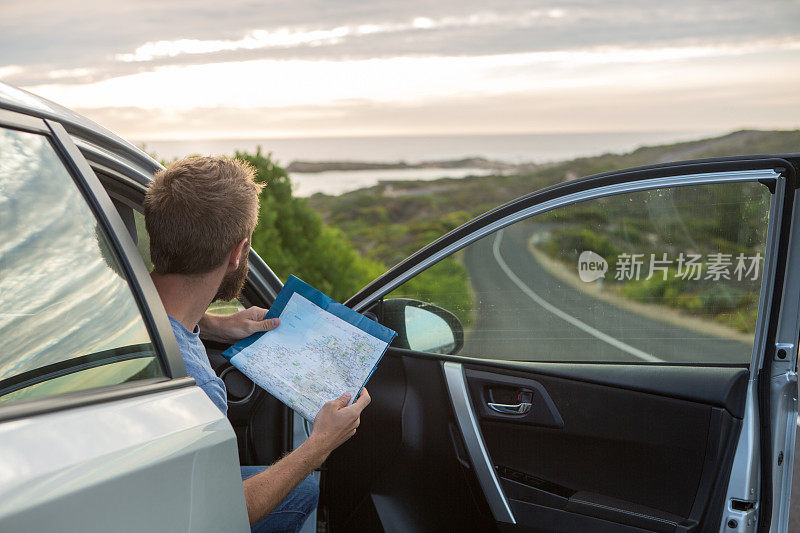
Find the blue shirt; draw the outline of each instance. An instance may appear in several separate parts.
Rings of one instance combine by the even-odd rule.
[[[199,337],[199,327],[195,326],[194,331],[190,331],[177,320],[170,316],[168,316],[188,375],[195,379],[197,384],[208,396],[217,407],[221,410],[223,414],[227,415],[227,397],[224,383],[216,374],[210,364],[206,350]]]

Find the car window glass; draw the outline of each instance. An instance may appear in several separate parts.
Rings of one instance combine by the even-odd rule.
[[[133,210],[133,216],[135,227],[137,250],[142,258],[149,273],[152,270],[153,266],[150,253],[150,240],[145,225],[144,215],[137,210]]]
[[[141,314],[118,260],[90,208],[48,140],[41,135],[5,129],[0,129],[0,291],[0,333],[4,346],[0,354],[0,400],[23,396],[30,397],[124,382],[129,380],[164,375]],[[135,360],[140,369],[132,373],[98,369],[104,365]]]
[[[6,403],[26,399],[52,395],[66,392],[144,379],[162,377],[162,373],[158,361],[151,357],[136,357],[135,359],[110,363],[39,382],[29,386],[24,386],[0,397],[0,403]]]
[[[465,328],[465,342],[460,355],[511,360],[712,363],[748,363],[751,357],[764,261],[770,197],[767,187],[758,183],[728,183],[666,188],[615,195],[564,206],[517,223],[476,242],[420,274],[387,296],[412,298],[444,308],[457,316]]]

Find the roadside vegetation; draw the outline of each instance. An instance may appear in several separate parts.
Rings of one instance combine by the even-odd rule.
[[[324,223],[340,230],[361,256],[372,262],[391,267],[423,246],[474,217],[508,201],[551,185],[588,175],[630,167],[681,160],[763,153],[792,153],[800,150],[800,130],[794,131],[742,131],[716,138],[641,148],[626,154],[608,154],[531,167],[520,174],[483,176],[427,181],[394,181],[336,196],[317,194],[308,199],[308,205],[321,215]],[[744,331],[751,331],[756,309],[751,296],[753,291],[743,285],[701,283],[687,286],[670,278],[661,284],[654,279],[626,283],[623,296],[634,299],[672,301],[687,313],[702,313],[702,309],[715,309],[712,319]],[[468,272],[456,258],[442,262],[438,270],[430,269],[390,295],[424,299],[453,311],[468,325],[471,320],[473,302],[459,301],[471,293]],[[741,241],[733,235],[734,228],[749,226],[750,221],[738,226],[740,217],[749,215],[721,207],[700,218],[688,232],[706,249],[728,253],[752,251],[752,241]],[[566,227],[558,238],[573,240],[568,249],[591,249],[610,259],[622,250],[617,233],[620,229],[607,224],[611,215],[595,207],[575,214],[576,219],[594,217],[606,225],[594,232]],[[638,228],[633,220],[625,225],[625,240],[643,249],[648,228]],[[722,235],[717,242],[706,242],[708,235]],[[616,264],[610,262],[611,277]],[[681,294],[680,298],[670,298],[674,294]]]
[[[269,154],[263,154],[260,148],[254,153],[236,152],[235,157],[249,162],[256,168],[258,181],[265,184],[260,197],[259,223],[254,233],[252,246],[283,281],[292,273],[339,301],[344,301],[386,270],[387,263],[398,260],[414,251],[418,247],[457,226],[461,222],[450,222],[453,216],[447,216],[439,223],[421,227],[412,223],[404,231],[412,231],[413,239],[401,250],[381,246],[375,253],[365,253],[357,249],[342,230],[323,222],[319,214],[309,205],[307,199],[292,196],[292,186],[285,169],[275,163]],[[471,298],[464,288],[468,282],[466,269],[456,259],[448,259],[430,269],[426,277],[413,279],[393,295],[412,297],[429,301],[435,301],[456,313],[465,325],[470,323]]]
[[[535,217],[536,227],[544,228],[534,241],[535,247],[566,266],[566,270],[575,272],[581,252],[590,249],[608,262],[608,271],[602,281],[602,290],[639,303],[668,306],[695,317],[714,321],[744,333],[752,333],[755,325],[766,238],[770,195],[766,186],[758,183],[732,183],[723,185],[694,186],[632,193],[622,196],[613,196],[567,207]],[[685,259],[696,255],[695,267],[687,266],[687,261],[680,262],[681,253]],[[634,267],[631,258],[636,254],[641,264]],[[752,267],[755,256],[761,259]]]
[[[258,181],[265,184],[260,196],[259,222],[253,235],[252,246],[280,278],[285,282],[289,275],[294,274],[338,301],[343,301],[386,269],[379,259],[368,257],[358,251],[340,229],[324,223],[318,213],[308,205],[307,200],[292,195],[292,186],[286,170],[275,163],[269,154],[263,154],[260,148],[254,153],[236,152],[235,157],[249,162],[256,168]]]
[[[713,139],[642,148],[627,154],[609,154],[544,165],[533,165],[518,174],[467,177],[462,179],[383,182],[379,185],[336,196],[316,195],[307,199],[294,196],[287,171],[259,148],[255,153],[236,152],[235,157],[248,161],[257,169],[257,179],[266,185],[261,194],[260,222],[253,236],[253,247],[283,281],[293,274],[342,302],[377,276],[423,246],[474,217],[505,202],[556,183],[611,170],[668,161],[753,153],[789,153],[800,148],[800,131],[776,132],[741,131]],[[559,233],[552,233],[552,241],[565,245],[560,253],[542,243],[547,254],[572,264],[571,250],[591,249],[609,259],[622,251],[620,228],[624,226],[624,242],[634,247],[648,239],[647,228],[639,228],[634,220],[613,220],[619,214],[596,207],[575,210],[573,221],[565,221]],[[719,311],[714,318],[746,331],[755,305],[731,287],[721,289],[711,285],[689,289],[671,278],[664,283],[651,279],[616,286],[623,296],[640,299],[679,294],[674,301],[689,312],[708,307],[709,298],[719,302],[712,306]],[[457,256],[443,261],[398,289],[390,296],[406,296],[431,302],[453,311],[467,327],[472,322],[473,305],[468,272]],[[735,227],[737,219],[748,214],[721,210],[710,212],[688,231],[703,243],[706,235],[726,234],[725,226]],[[752,249],[737,237],[706,244],[733,252]],[[594,232],[577,226],[578,220],[595,220]]]

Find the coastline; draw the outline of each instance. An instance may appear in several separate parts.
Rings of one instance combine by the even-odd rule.
[[[318,173],[332,171],[352,171],[356,172],[372,170],[399,170],[422,169],[476,169],[500,171],[518,170],[522,168],[528,168],[532,164],[513,164],[488,159],[481,157],[467,157],[467,158],[426,161],[411,164],[403,161],[382,163],[378,162],[354,161],[313,161],[295,160],[286,167],[288,173]]]
[[[671,131],[654,130],[650,131],[637,131],[477,134],[384,135],[366,136],[274,138],[266,137],[203,139],[134,139],[135,144],[165,160],[183,157],[189,154],[230,155],[237,151],[254,151],[260,145],[264,153],[271,153],[275,162],[284,166],[293,161],[352,161],[381,163],[403,161],[413,164],[429,161],[457,160],[468,158],[480,158],[512,164],[533,162],[539,164],[610,153],[627,153],[640,147],[698,140],[726,134],[719,131]]]

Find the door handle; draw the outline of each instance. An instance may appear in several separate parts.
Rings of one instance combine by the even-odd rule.
[[[488,402],[487,404],[490,409],[503,414],[515,414],[519,415],[528,413],[532,407],[532,403],[528,402],[523,402],[516,404],[504,404]]]

